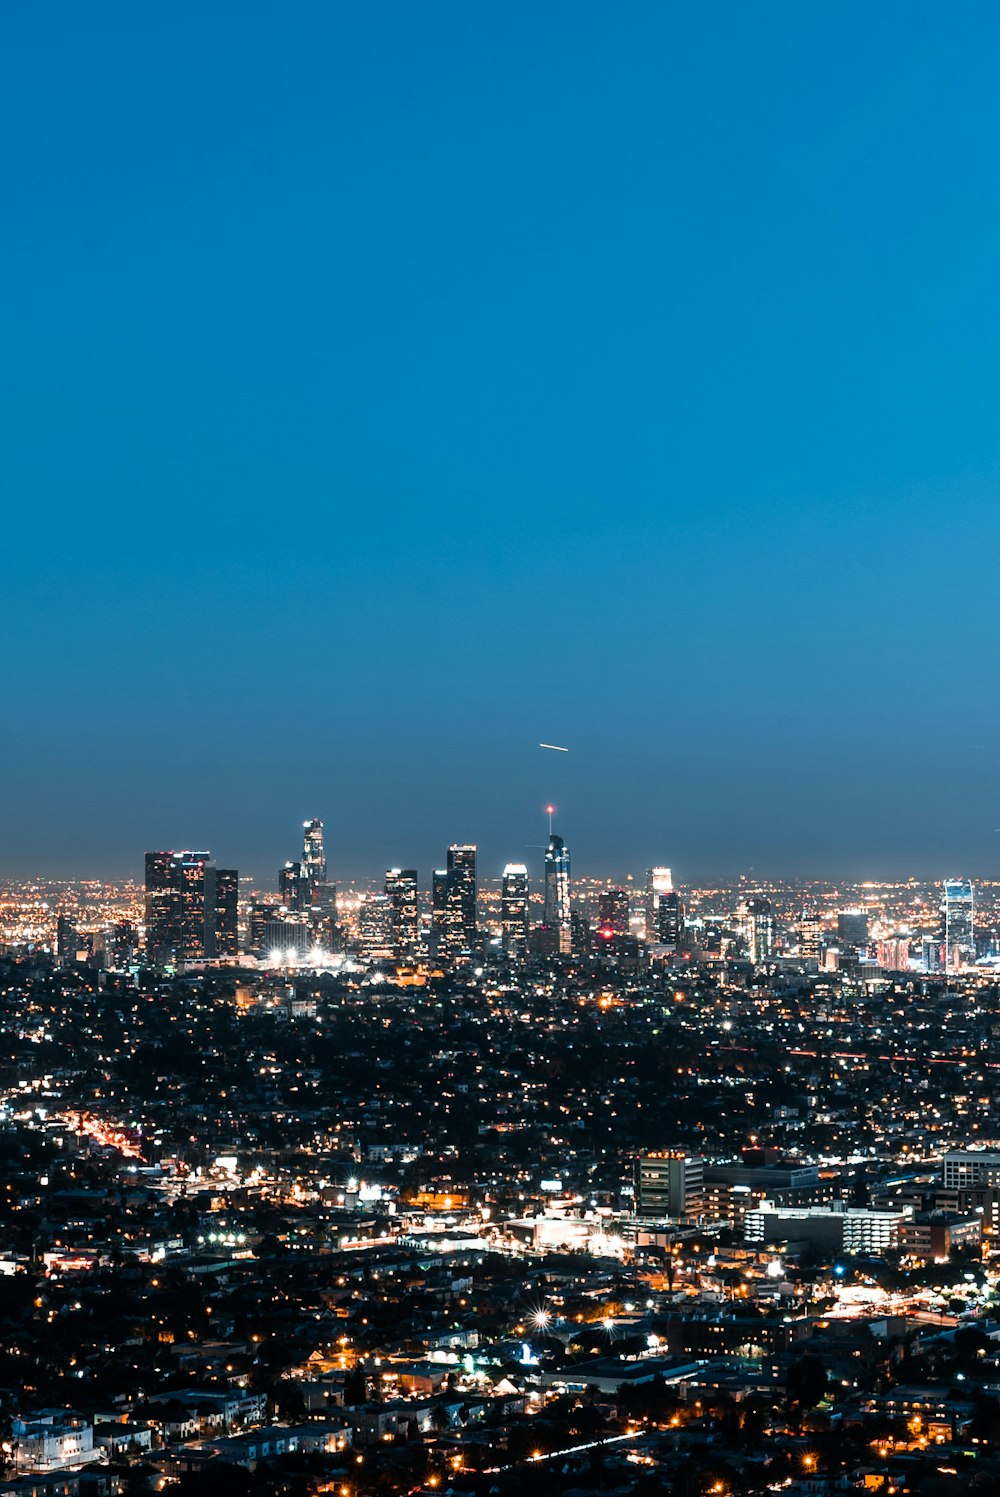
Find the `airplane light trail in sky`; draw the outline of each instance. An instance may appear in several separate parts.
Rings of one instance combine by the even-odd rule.
[[[564,747],[540,742],[539,747],[545,749],[553,750],[554,751],[568,753],[569,749]]]

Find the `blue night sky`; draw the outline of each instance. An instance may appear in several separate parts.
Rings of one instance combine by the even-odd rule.
[[[992,874],[1000,864],[996,588],[1000,478],[1000,12],[993,3],[455,4],[61,4],[7,7],[0,84],[4,148],[3,685],[0,874],[138,873],[144,848],[200,846],[262,878],[295,850],[304,816],[325,818],[334,876],[440,863],[448,841],[478,840],[483,874],[537,853],[550,796],[579,873],[625,874],[664,860],[683,881],[725,872]],[[542,753],[539,739],[571,745],[568,757]]]

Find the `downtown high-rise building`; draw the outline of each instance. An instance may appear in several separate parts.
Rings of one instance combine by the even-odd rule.
[[[287,861],[278,872],[278,884],[280,903],[288,913],[305,916],[313,941],[322,947],[333,944],[337,928],[336,889],[328,880],[324,840],[324,825],[321,819],[315,818],[303,822],[303,847],[301,859]]]
[[[65,914],[60,914],[57,920],[56,951],[57,959],[60,964],[69,964],[75,961],[80,947],[80,939],[78,929],[75,921]]]
[[[941,911],[945,972],[954,972],[972,963],[975,959],[974,912],[974,891],[972,883],[967,880],[946,880],[943,885],[943,893]]]
[[[684,906],[678,890],[671,889],[660,893],[656,903],[652,934],[648,943],[675,951],[682,943],[685,925]]]
[[[503,948],[510,956],[523,957],[527,951],[529,927],[529,896],[528,873],[526,865],[511,863],[504,867],[501,888],[501,923]]]
[[[147,853],[145,859],[146,946],[148,958],[156,965],[197,960],[224,955],[235,955],[238,949],[238,876],[236,870],[216,869],[207,851],[161,851]]]
[[[440,948],[443,955],[453,960],[460,954],[473,951],[477,941],[477,849],[474,844],[453,844],[448,849],[444,885],[444,906]]]
[[[684,906],[680,894],[673,888],[671,869],[664,866],[648,869],[645,896],[645,919],[646,941],[649,946],[658,946],[674,952],[682,943],[685,926]]]
[[[435,953],[439,960],[452,961],[475,948],[477,937],[476,901],[477,897],[476,848],[475,844],[454,844],[448,848],[446,868],[433,870],[432,879],[431,933]]]
[[[762,896],[748,897],[742,904],[739,913],[740,923],[749,958],[753,963],[763,963],[774,955],[774,912],[770,900]]]
[[[303,867],[300,861],[287,861],[278,872],[278,887],[281,904],[289,911],[300,912],[309,906],[309,886],[303,872]]]
[[[391,903],[394,953],[397,957],[406,958],[416,955],[419,945],[418,881],[416,870],[395,868],[386,871],[384,893]]]
[[[629,935],[629,895],[627,889],[619,887],[602,891],[598,896],[598,932],[605,939],[618,935]]]
[[[211,864],[205,868],[204,917],[205,939],[205,954],[207,958],[235,957],[239,950],[239,884],[237,871],[232,869],[220,869]]]
[[[303,822],[303,852],[301,866],[303,878],[308,882],[312,890],[316,890],[327,881],[327,867],[324,843],[324,825],[321,819],[315,818]]]
[[[122,971],[135,959],[139,944],[137,927],[132,921],[124,919],[114,923],[108,932],[106,944],[108,965],[114,970]],[[238,926],[237,928],[237,947],[238,945]]]
[[[867,955],[869,944],[869,921],[867,911],[859,907],[843,909],[838,915],[838,941],[842,951],[860,955]]]
[[[435,953],[441,955],[445,942],[445,934],[448,922],[448,869],[433,869],[431,891],[431,938]]]
[[[671,868],[663,866],[659,866],[647,870],[645,898],[645,927],[647,944],[653,945],[660,943],[660,905],[665,896],[673,891]]]
[[[570,853],[561,836],[552,833],[545,853],[544,876],[544,923],[552,938],[554,949],[561,955],[570,954],[572,947],[572,932],[570,886]]]
[[[396,956],[396,939],[394,921],[394,905],[391,896],[385,893],[367,893],[358,911],[358,934],[360,955],[367,961],[391,961]]]
[[[823,928],[819,916],[813,911],[803,910],[799,920],[798,935],[799,954],[804,960],[819,962],[823,943]]]

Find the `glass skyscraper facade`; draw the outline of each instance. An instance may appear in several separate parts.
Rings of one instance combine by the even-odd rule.
[[[569,954],[572,947],[570,889],[570,853],[561,836],[551,833],[545,855],[544,922],[547,928],[555,933],[556,948],[560,954]]]
[[[529,924],[529,896],[527,867],[523,864],[510,863],[504,867],[501,889],[501,920],[503,949],[512,955],[523,956],[527,948]]]
[[[943,942],[945,950],[945,972],[955,971],[975,960],[974,915],[974,892],[972,883],[967,880],[947,880],[943,887]]]
[[[384,891],[392,906],[393,945],[397,956],[406,957],[416,954],[419,942],[418,881],[416,869],[387,869]]]
[[[236,870],[215,869],[210,853],[200,851],[148,852],[145,858],[146,949],[149,959],[156,964],[202,960],[207,957],[235,955],[238,949],[238,876]]]

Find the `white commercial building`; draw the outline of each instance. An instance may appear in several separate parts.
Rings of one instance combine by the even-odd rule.
[[[746,1212],[744,1219],[744,1234],[747,1242],[773,1243],[786,1241],[803,1243],[831,1254],[880,1253],[897,1246],[901,1224],[908,1217],[904,1211],[881,1211],[862,1208],[845,1208],[836,1206],[784,1207],[765,1201],[758,1209]]]

